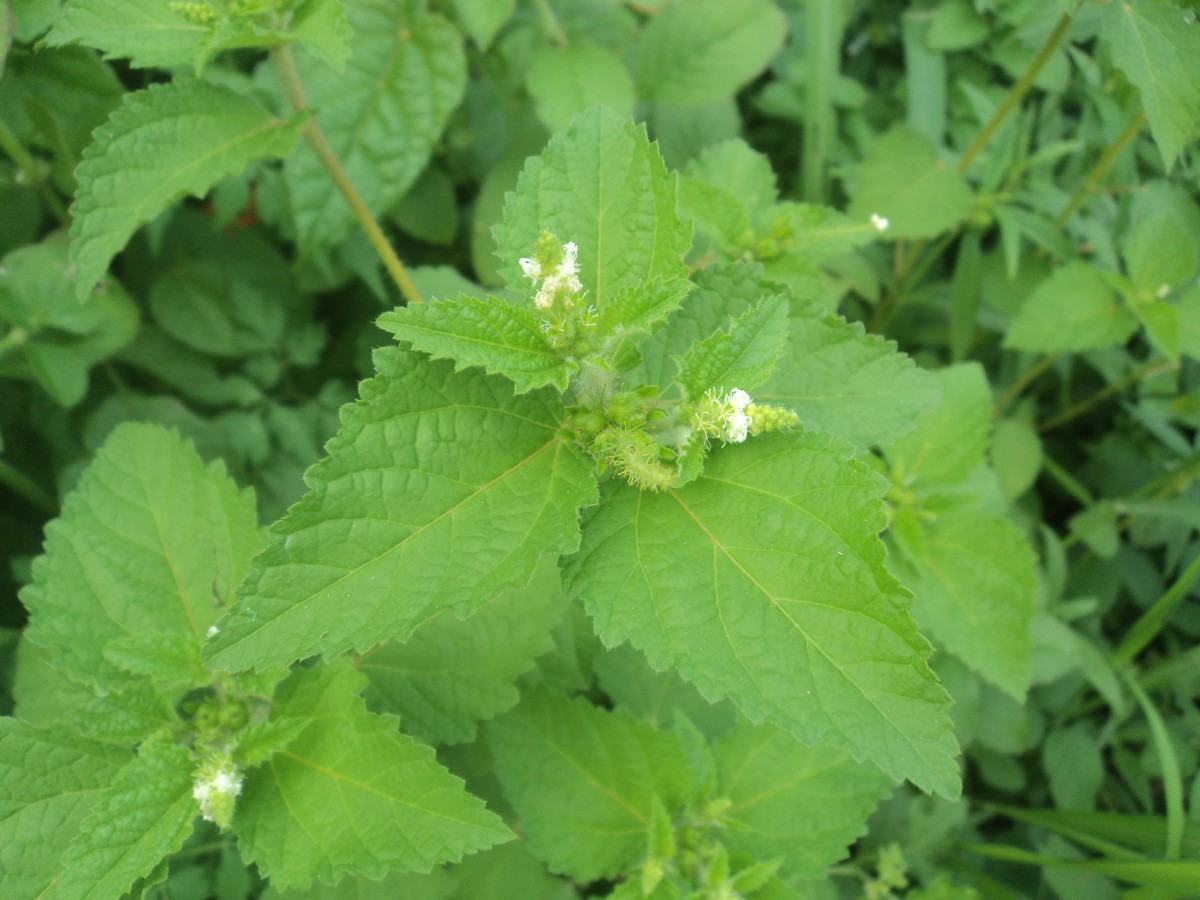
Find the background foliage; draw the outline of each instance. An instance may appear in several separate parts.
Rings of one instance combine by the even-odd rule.
[[[1200,882],[1200,445],[1200,25],[1188,0],[857,2],[850,0],[200,0],[0,0],[0,713],[0,876],[5,896],[318,897],[1188,897]],[[520,266],[544,229],[575,243],[608,363],[668,396],[739,387],[799,415],[800,428],[714,450],[679,493],[638,493],[562,441],[563,391],[588,367],[542,334]],[[201,822],[193,792],[198,759],[229,745],[248,776],[232,822]]]

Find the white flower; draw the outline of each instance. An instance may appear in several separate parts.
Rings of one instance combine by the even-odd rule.
[[[734,443],[739,443],[746,440],[751,419],[742,412],[738,411],[727,416],[725,420],[725,440]]]
[[[577,256],[579,247],[573,242],[567,242],[563,247],[563,259],[552,271],[544,274],[541,265],[537,261],[523,258],[520,263],[525,274],[533,280],[545,278],[534,299],[535,306],[540,309],[549,309],[559,294],[564,292],[577,293],[582,290],[582,285],[578,277]]]
[[[232,802],[241,792],[243,780],[240,770],[230,762],[224,761],[215,769],[208,768],[198,772],[193,788],[193,798],[198,802],[203,819],[214,822],[222,811],[226,819],[232,810]]]
[[[727,401],[735,410],[739,412],[745,409],[751,403],[751,398],[749,394],[741,389],[733,389],[727,396]]]
[[[872,213],[870,217],[870,223],[877,231],[881,233],[887,230],[890,224],[888,219],[876,213]]]
[[[210,639],[217,635],[219,632],[219,628],[215,625],[211,625],[207,630],[206,637]]]
[[[540,264],[536,259],[528,258],[520,258],[519,263],[525,276],[535,281],[542,277],[541,268]]]

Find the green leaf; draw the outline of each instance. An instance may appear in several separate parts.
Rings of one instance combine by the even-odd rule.
[[[610,51],[598,46],[585,44],[562,47],[544,47],[535,54],[526,75],[526,84],[535,104],[538,116],[551,132],[565,131],[575,115],[593,106],[605,106],[623,117],[629,117],[634,111],[635,92],[632,78],[622,61]]]
[[[305,91],[312,106],[317,110],[316,121],[333,151],[373,214],[379,215],[398,201],[425,167],[449,117],[463,96],[466,79],[461,37],[455,28],[439,16],[416,12],[406,0],[358,0],[348,8],[353,35],[344,75],[312,61],[299,60]],[[313,148],[306,143],[299,146],[285,168],[285,178],[291,197],[299,240],[306,247],[331,246],[349,234],[357,221]]]
[[[1129,276],[1140,299],[1147,300],[1162,296],[1195,278],[1200,260],[1196,235],[1181,218],[1165,210],[1159,214],[1147,216],[1138,222],[1126,236],[1122,250]]]
[[[504,221],[494,232],[504,275],[510,287],[525,294],[530,288],[516,261],[531,254],[543,229],[578,246],[579,277],[600,313],[621,292],[656,278],[684,277],[688,273],[681,259],[690,246],[690,231],[676,216],[676,176],[668,174],[656,148],[649,143],[644,129],[602,107],[579,116],[568,131],[551,139],[541,156],[529,160],[505,206]]]
[[[297,672],[280,687],[272,714],[273,720],[308,719],[312,721],[287,747],[248,775],[234,821],[242,854],[280,889],[308,886],[315,879],[334,883],[347,873],[377,880],[393,869],[426,872],[432,867],[509,839],[512,833],[478,799],[465,792],[462,782],[437,763],[432,749],[398,732],[395,718],[368,713],[358,694],[366,680],[346,661]]]
[[[918,417],[914,429],[887,448],[886,455],[905,486],[916,484],[923,488],[941,485],[957,485],[984,463],[991,431],[992,397],[986,373],[978,363],[967,363],[938,370],[934,375],[941,389],[942,404]]]
[[[1102,274],[1093,267],[1074,260],[1057,269],[1035,289],[1014,318],[1004,341],[1005,347],[1046,352],[1072,352],[1121,345],[1137,329],[1137,320],[1121,303]]]
[[[565,604],[555,560],[546,557],[527,585],[505,591],[464,622],[445,610],[421,626],[406,642],[384,644],[360,657],[356,667],[371,680],[365,696],[373,710],[399,714],[406,732],[426,742],[451,744],[475,739],[477,722],[491,718],[518,703],[519,695],[514,683],[517,677],[532,666],[536,658],[554,648],[551,631],[562,617]]]
[[[94,806],[63,857],[64,875],[55,885],[55,895],[98,900],[124,895],[138,879],[148,876],[166,857],[180,849],[191,832],[199,809],[192,795],[194,763],[191,752],[180,746],[151,742],[142,747],[138,756],[120,770],[112,787]]]
[[[692,0],[686,3],[672,3],[651,19],[638,44],[637,55],[638,84],[644,97],[661,102],[692,105],[712,103],[732,95],[762,71],[782,46],[787,33],[787,21],[776,5],[768,0],[746,0],[733,4],[718,0]]]
[[[455,371],[477,366],[490,373],[504,376],[513,382],[516,393],[521,394],[552,384],[560,391],[566,390],[573,366],[548,342],[537,314],[526,306],[516,306],[492,295],[483,300],[462,293],[458,298],[400,307],[379,317],[377,325],[418,350],[435,358],[455,360]]]
[[[1188,143],[1200,117],[1200,25],[1180,7],[1165,3],[1123,2],[1111,4],[1106,14],[1104,34],[1110,45],[1114,63],[1140,91],[1143,108],[1168,170]]]
[[[864,221],[874,214],[887,219],[889,223],[887,235],[894,238],[930,238],[955,226],[970,212],[974,201],[970,190],[961,176],[939,159],[937,148],[926,136],[907,126],[898,126],[874,141],[867,156],[859,167],[848,213],[852,219]]]
[[[311,491],[273,528],[274,538],[239,591],[239,602],[206,649],[213,665],[234,670],[282,665],[313,654],[368,649],[386,639],[402,639],[442,608],[452,608],[459,617],[470,615],[504,586],[527,581],[541,552],[567,553],[578,545],[578,507],[595,503],[596,489],[591,464],[575,456],[556,436],[563,410],[557,395],[547,391],[514,398],[507,381],[473,371],[455,375],[449,366],[394,347],[375,352],[378,377],[361,385],[361,401],[342,408],[342,428],[328,446],[329,455],[305,476]]]
[[[720,795],[733,803],[724,815],[723,841],[731,852],[741,851],[760,861],[782,856],[784,877],[820,878],[828,866],[847,856],[847,846],[866,831],[867,819],[879,799],[890,791],[893,783],[876,768],[854,762],[845,753],[825,747],[806,748],[785,732],[767,725],[753,726],[742,723],[713,746]]]
[[[923,520],[909,511],[899,517],[892,531],[901,553],[890,562],[895,573],[915,597],[913,612],[922,629],[967,665],[1017,699],[1023,699],[1030,680],[1035,557],[1021,529],[1008,520],[980,508],[964,508],[942,513],[931,520]]]
[[[347,16],[346,8],[342,0],[305,0],[294,13],[287,33],[316,57],[323,60],[339,74],[344,71],[346,62],[350,55],[352,31]]]
[[[520,816],[523,837],[532,853],[547,864],[552,872],[569,875],[581,883],[626,872],[644,851],[653,800],[657,795],[670,810],[681,802],[688,787],[687,769],[678,741],[673,735],[660,733],[622,710],[611,712],[594,707],[583,698],[570,700],[544,691],[528,694],[519,706],[487,728],[499,781]]]
[[[453,0],[459,21],[466,32],[482,50],[486,50],[500,27],[512,17],[517,0]]]
[[[788,345],[772,378],[756,394],[756,400],[787,406],[799,415],[803,427],[825,431],[863,447],[888,442],[911,430],[917,416],[934,404],[939,396],[938,386],[931,373],[917,367],[909,357],[897,351],[895,343],[875,334],[867,334],[861,323],[852,323],[814,303],[793,310]]]
[[[569,587],[584,598],[602,639],[611,647],[627,639],[645,652],[656,670],[673,666],[711,701],[727,694],[752,721],[770,720],[809,744],[824,742],[847,748],[856,758],[870,760],[895,778],[909,778],[924,789],[952,796],[959,791],[956,748],[947,711],[949,700],[926,665],[929,647],[904,608],[903,592],[883,567],[884,549],[876,534],[885,526],[880,500],[886,485],[847,445],[819,434],[757,436],[743,445],[714,452],[698,480],[681,490],[649,495],[611,482],[599,509],[586,521],[581,551],[568,565]]]
[[[647,283],[631,287],[616,295],[605,307],[597,322],[597,330],[603,337],[620,339],[651,334],[666,321],[668,315],[678,309],[694,286],[689,279],[671,277],[652,280]]]
[[[191,64],[197,57],[210,35],[210,27],[190,21],[170,8],[172,4],[159,0],[66,0],[44,41],[51,48],[77,42],[101,50],[106,58],[127,58],[134,67],[171,67]]]
[[[261,542],[252,492],[238,490],[219,462],[206,466],[193,449],[174,434],[156,426],[128,424],[115,428],[64,504],[62,516],[46,526],[45,554],[33,562],[33,582],[21,592],[31,616],[28,634],[32,641],[56,651],[55,663],[95,688],[127,684],[131,677],[106,654],[108,647],[130,635],[160,635],[166,641],[186,637],[198,646],[248,568],[249,559]]]
[[[778,196],[775,174],[767,157],[753,149],[740,138],[734,138],[708,147],[685,167],[684,172],[689,179],[698,180],[729,195],[744,211],[749,222],[754,222],[760,214],[776,204]]]
[[[114,255],[122,249],[139,226],[150,221],[184,194],[201,195],[221,179],[241,171],[248,162],[265,157],[287,156],[295,142],[304,117],[276,120],[253,101],[226,88],[198,81],[178,81],[127,94],[121,106],[97,132],[77,172],[79,187],[72,207],[71,260],[76,269],[76,294],[81,300],[89,296]]]
[[[938,5],[925,34],[925,42],[931,51],[961,50],[977,45],[987,38],[990,32],[987,21],[979,14],[968,0],[944,0]]]
[[[119,769],[131,759],[127,751],[80,737],[68,731],[37,728],[15,719],[1,718],[0,723],[0,869],[4,874],[5,892],[12,897],[42,897],[61,873],[63,856],[87,816],[109,788]]]
[[[788,303],[784,295],[774,295],[763,299],[737,318],[729,327],[693,344],[677,361],[679,372],[677,380],[690,398],[697,399],[710,389],[718,388],[750,390],[769,378],[783,351],[788,335]]]

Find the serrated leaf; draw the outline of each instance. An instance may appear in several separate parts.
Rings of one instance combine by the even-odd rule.
[[[853,761],[847,754],[822,746],[807,748],[786,732],[767,725],[753,726],[743,723],[714,744],[713,753],[717,764],[719,795],[733,802],[724,819],[723,841],[730,852],[742,851],[758,861],[782,856],[784,877],[821,878],[826,868],[846,856],[848,845],[866,831],[867,819],[877,802],[891,790],[893,783],[876,768]]]
[[[708,390],[717,388],[750,390],[769,378],[782,352],[788,336],[788,302],[783,295],[776,294],[761,300],[731,323],[729,327],[691,345],[683,355],[677,358],[679,383],[691,399],[699,398]]]
[[[199,645],[248,567],[250,557],[261,542],[252,492],[238,490],[219,462],[206,466],[193,449],[172,432],[155,426],[128,424],[116,427],[64,503],[62,516],[46,526],[45,554],[33,562],[33,581],[20,595],[31,613],[29,639],[58,653],[54,663],[97,688],[125,684],[131,677],[105,655],[106,646],[134,634],[187,638]]]
[[[780,255],[799,255],[813,261],[820,260],[843,253],[876,240],[880,233],[871,222],[857,222],[829,207],[802,203],[782,202],[762,216],[758,230],[769,242],[771,252]]]
[[[335,72],[342,73],[351,52],[350,44],[352,32],[343,0],[305,0],[293,14],[288,33],[310,52],[330,65]]]
[[[455,360],[455,371],[478,366],[490,373],[504,376],[513,382],[516,393],[522,394],[550,384],[565,392],[573,367],[547,340],[539,317],[528,307],[514,305],[494,296],[481,299],[461,293],[458,298],[415,304],[384,313],[377,319],[377,325],[418,350],[435,358]]]
[[[728,193],[743,209],[749,222],[754,222],[762,212],[775,205],[778,198],[775,174],[767,157],[753,149],[740,138],[733,138],[708,147],[695,159],[689,162],[683,171],[687,176]]]
[[[868,759],[895,778],[907,778],[927,790],[954,796],[959,790],[956,747],[947,710],[949,700],[926,665],[929,647],[903,606],[903,592],[884,568],[884,550],[876,534],[885,526],[880,499],[886,484],[846,445],[821,434],[768,435],[713,453],[697,482],[679,490],[651,495],[610,483],[601,506],[585,523],[582,548],[566,570],[572,591],[583,596],[601,638],[611,647],[627,639],[645,652],[656,670],[673,666],[711,700],[728,695],[752,721],[770,720],[809,744],[824,742],[847,748],[857,759]]]
[[[583,698],[571,699],[539,690],[526,696],[518,707],[488,727],[488,740],[495,757],[496,771],[506,795],[520,814],[523,837],[531,852],[555,872],[569,875],[580,882],[615,876],[629,868],[644,852],[653,801],[657,795],[670,810],[681,802],[687,789],[687,768],[676,737],[661,733],[622,710],[611,712],[594,707]]]
[[[562,47],[544,47],[534,55],[526,75],[526,84],[535,104],[538,116],[551,132],[566,130],[575,115],[591,107],[601,105],[624,117],[630,116],[634,111],[635,93],[633,80],[621,59],[605,48],[586,44],[575,44]]]
[[[313,654],[368,649],[387,639],[402,639],[444,607],[465,618],[506,585],[527,581],[541,552],[569,552],[578,545],[578,507],[595,503],[596,487],[591,464],[579,458],[556,437],[563,410],[557,394],[547,390],[515,398],[506,380],[473,371],[455,375],[447,363],[426,360],[397,347],[376,351],[377,377],[361,384],[361,401],[342,408],[342,427],[328,446],[329,455],[306,474],[310,491],[273,529],[274,537],[239,591],[239,602],[205,651],[213,665],[234,670],[282,665]]]
[[[461,35],[443,18],[422,12],[405,0],[358,0],[347,9],[353,34],[345,74],[337,74],[324,65],[299,60],[307,98],[317,112],[315,121],[372,213],[378,215],[396,203],[423,170],[449,116],[462,98],[466,77]],[[285,167],[285,178],[292,201],[299,241],[306,247],[331,246],[346,236],[356,224],[354,216],[311,145],[301,145]]]
[[[915,596],[913,614],[926,632],[975,671],[1017,699],[1024,698],[1030,679],[1035,558],[1021,529],[1009,521],[983,509],[968,507],[942,513],[930,521],[898,522],[892,533],[901,553],[892,559],[892,568]]]
[[[912,429],[915,417],[938,401],[938,385],[930,373],[917,367],[909,357],[897,351],[895,343],[865,331],[861,323],[851,323],[814,303],[793,310],[787,347],[773,376],[755,395],[759,401],[786,406],[797,413],[804,428],[823,430],[863,447],[892,440]]]
[[[201,663],[200,646],[194,634],[153,632],[127,635],[108,641],[102,651],[106,659],[126,672],[147,677],[162,686],[181,685],[191,688],[209,684],[211,679]]]
[[[377,879],[394,869],[420,872],[512,838],[503,822],[463,789],[463,782],[437,763],[432,749],[398,732],[394,718],[368,713],[357,693],[366,681],[346,660],[314,669],[298,671],[280,690],[273,719],[312,719],[303,732],[265,764],[248,775],[234,820],[241,853],[280,889],[309,886],[315,878],[331,883],[348,874]]]
[[[688,279],[671,277],[655,279],[647,283],[631,287],[616,295],[605,307],[597,322],[597,331],[607,338],[617,337],[621,339],[651,334],[666,321],[668,315],[678,309],[687,295],[691,292],[693,285]]]
[[[978,363],[967,363],[938,370],[934,375],[941,390],[942,404],[918,417],[914,429],[887,448],[886,455],[906,485],[915,484],[923,488],[961,483],[971,472],[984,463],[991,431],[992,397],[986,374]]]
[[[1110,5],[1105,20],[1105,35],[1110,45],[1114,63],[1140,91],[1143,106],[1155,140],[1169,169],[1188,142],[1200,118],[1200,25],[1180,7],[1165,3],[1123,2]]]
[[[0,869],[4,874],[5,891],[10,897],[41,897],[61,873],[63,856],[83,821],[110,786],[119,769],[131,759],[128,751],[82,738],[65,730],[34,727],[17,719],[4,718],[0,720]]]
[[[80,43],[101,50],[107,58],[127,58],[134,67],[172,67],[192,63],[209,37],[210,27],[190,21],[171,8],[171,4],[158,0],[66,0],[44,40],[48,46],[55,47],[73,43]]]
[[[1137,319],[1119,300],[1102,274],[1093,267],[1078,261],[1072,261],[1057,269],[1033,291],[1012,321],[1004,340],[1005,347],[1046,352],[1083,351],[1122,344],[1137,329]]]
[[[531,254],[543,229],[578,245],[579,278],[599,311],[621,292],[656,278],[686,277],[687,271],[681,260],[690,245],[690,231],[676,216],[676,176],[668,174],[656,147],[648,142],[644,128],[601,107],[579,116],[568,131],[552,138],[541,155],[528,161],[513,193],[506,198],[503,223],[494,230],[503,273],[510,287],[525,294],[530,288],[516,261]]]
[[[643,96],[660,102],[691,105],[711,103],[730,96],[764,69],[782,45],[787,33],[787,20],[775,4],[766,0],[746,0],[733,4],[719,0],[693,0],[687,3],[672,3],[651,19],[638,44],[637,66],[639,87]]]
[[[859,169],[849,209],[851,219],[866,221],[874,214],[889,220],[888,236],[894,238],[930,238],[956,225],[970,212],[974,201],[970,190],[961,176],[939,159],[936,148],[926,136],[907,126],[900,126],[875,140]]]
[[[361,656],[355,665],[371,682],[364,696],[373,710],[399,714],[407,734],[432,743],[457,743],[475,739],[476,722],[488,719],[518,703],[519,695],[514,683],[517,677],[532,666],[536,658],[554,648],[551,631],[562,617],[565,605],[556,561],[544,559],[529,584],[507,590],[464,622],[445,610],[424,624],[406,642],[385,644]]]
[[[192,796],[194,763],[191,752],[173,744],[145,744],[137,757],[120,769],[110,790],[95,804],[63,858],[64,875],[55,885],[54,896],[99,900],[123,895],[139,879],[149,875],[163,859],[180,849],[191,832],[199,810]]]
[[[287,156],[294,144],[304,119],[303,115],[284,120],[273,117],[252,100],[217,85],[192,80],[152,86],[126,95],[121,105],[97,131],[77,171],[78,188],[72,208],[71,260],[76,269],[76,294],[81,300],[89,296],[111,261],[138,228],[155,217],[184,194],[201,195],[224,177],[240,172],[247,163],[260,158]]]

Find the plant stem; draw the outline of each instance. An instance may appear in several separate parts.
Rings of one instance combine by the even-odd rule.
[[[1067,423],[1106,399],[1141,380],[1179,369],[1179,362],[1156,362],[1142,368],[1094,393],[1089,397],[1072,405],[1061,413],[1037,425],[1038,433],[1045,433]]]
[[[999,417],[1007,407],[1013,403],[1029,385],[1039,377],[1057,361],[1061,354],[1054,353],[1045,355],[1037,362],[1024,372],[997,400],[994,407],[993,417]]]
[[[564,48],[569,45],[569,41],[558,17],[545,0],[533,0],[540,17],[544,29],[555,45],[560,48]]]
[[[960,174],[966,171],[971,163],[987,144],[1005,120],[1019,105],[1032,86],[1034,81],[1054,53],[1074,18],[1074,11],[1062,15],[1051,33],[1033,60],[1017,82],[1013,86],[1000,105],[969,146],[958,163],[957,170]]]
[[[1042,461],[1043,468],[1063,489],[1084,506],[1091,506],[1096,500],[1086,488],[1048,455],[1045,455]],[[1064,543],[1064,549],[1074,542],[1069,540]]]
[[[826,164],[833,135],[835,120],[832,97],[833,86],[838,74],[840,53],[843,35],[842,0],[808,0],[805,6],[806,58],[806,107],[801,178],[804,199],[813,203],[826,203]]]
[[[1061,228],[1091,193],[1097,183],[1104,177],[1126,145],[1138,134],[1146,123],[1144,111],[1140,110],[1125,129],[1098,160],[1055,221],[1056,226]]]
[[[54,499],[37,484],[6,461],[0,458],[0,484],[2,484],[43,511],[53,515],[58,511],[58,506]]]
[[[367,235],[369,241],[407,302],[421,302],[423,298],[408,271],[391,246],[378,222],[369,209],[314,119],[310,118],[303,127],[302,131]],[[309,106],[290,45],[281,44],[270,52],[290,103],[299,112],[309,111]]]
[[[1122,668],[1120,672],[1142,710],[1150,729],[1152,738],[1159,760],[1166,811],[1166,836],[1164,855],[1165,860],[1176,860],[1180,858],[1185,824],[1182,780],[1178,759],[1163,720],[1154,705],[1128,669]]]
[[[1172,585],[1130,628],[1113,655],[1114,662],[1119,666],[1130,662],[1154,639],[1164,626],[1167,619],[1184,598],[1200,576],[1200,553],[1197,556]]]
[[[69,215],[58,196],[38,170],[37,162],[16,137],[9,127],[0,120],[0,147],[16,166],[23,180],[37,190],[53,216],[62,224],[69,222]]]

